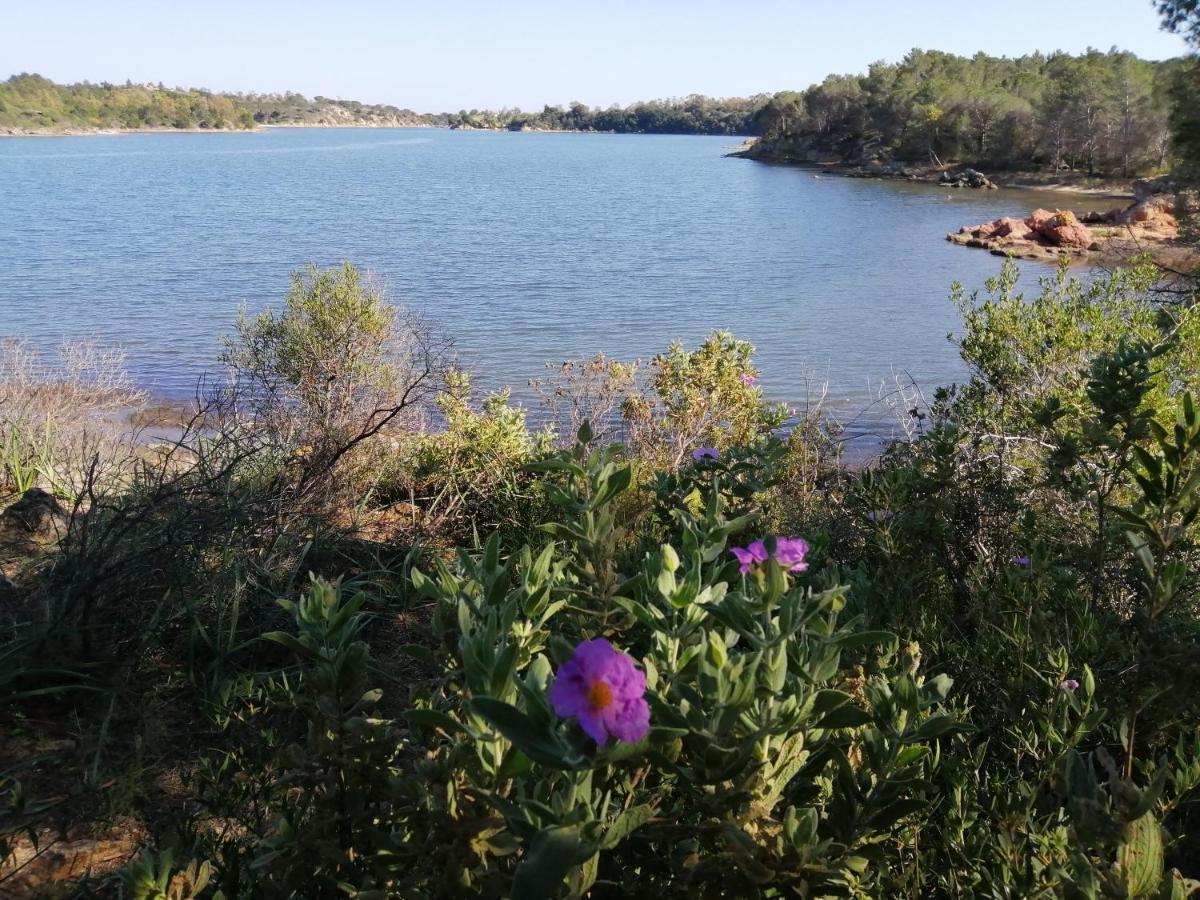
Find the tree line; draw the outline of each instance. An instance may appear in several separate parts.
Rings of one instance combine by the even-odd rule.
[[[232,97],[200,89],[170,89],[161,85],[88,83],[61,85],[39,75],[22,73],[0,83],[0,128],[37,132],[99,128],[106,129],[167,128],[246,129],[255,125],[251,111]]]
[[[1200,158],[1200,78],[1194,56],[1154,63],[1120,50],[996,57],[981,53],[969,57],[915,48],[898,63],[877,62],[861,75],[832,75],[805,90],[727,99],[694,95],[600,108],[577,102],[530,112],[515,108],[434,113],[298,94],[232,94],[129,83],[60,85],[38,75],[20,74],[0,83],[0,128],[46,132],[71,128],[251,128],[257,125],[378,125],[494,129],[764,136],[765,156],[776,146],[789,158],[866,160],[887,159],[934,164],[970,163],[995,169],[1045,169],[1128,176],[1159,171]],[[1194,36],[1196,11],[1190,0],[1162,0],[1166,27]]]
[[[898,63],[875,63],[863,75],[833,75],[803,91],[775,93],[758,112],[755,123],[766,138],[808,148],[813,152],[854,159],[885,158],[941,164],[968,162],[995,168],[1048,168],[1128,176],[1164,168],[1170,159],[1172,100],[1188,67],[1185,60],[1146,61],[1129,52],[1089,50],[1079,55],[1058,52],[1009,58],[980,53],[968,58],[947,53],[914,49]]]

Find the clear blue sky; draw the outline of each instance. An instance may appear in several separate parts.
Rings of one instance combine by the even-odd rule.
[[[831,72],[860,72],[875,59],[897,60],[913,47],[955,52],[1018,55],[1034,51],[1121,47],[1155,60],[1178,55],[1186,49],[1179,38],[1162,33],[1150,0],[1015,0],[978,4],[925,0],[868,0],[816,3],[805,0],[607,0],[585,4],[569,0],[340,0],[250,0],[185,3],[178,0],[44,0],[0,0],[0,78],[21,71],[38,72],[57,81],[147,81],[220,90],[297,91],[433,111],[518,106],[528,109],[577,99],[594,106],[697,93],[731,96],[804,87]]]

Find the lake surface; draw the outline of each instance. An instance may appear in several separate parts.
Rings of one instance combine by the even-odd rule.
[[[1080,198],[1005,191],[967,192],[906,183],[817,176],[814,170],[724,158],[732,139],[682,136],[535,134],[387,129],[277,129],[245,134],[157,134],[0,140],[0,336],[22,336],[50,348],[65,338],[94,337],[123,344],[139,382],[163,397],[187,397],[212,361],[242,302],[255,311],[283,296],[291,270],[311,260],[324,265],[347,259],[384,277],[393,299],[420,311],[455,338],[461,356],[483,386],[511,385],[517,398],[529,400],[527,382],[549,363],[603,352],[618,358],[648,358],[676,338],[692,346],[717,327],[755,342],[768,397],[803,404],[814,383],[828,382],[833,406],[846,418],[861,410],[897,372],[909,372],[927,391],[963,376],[948,335],[959,323],[947,296],[953,280],[975,289],[1000,270],[1000,258],[948,244],[943,235],[961,226],[1058,202],[1080,208]],[[1042,263],[1022,263],[1026,288],[1050,269]],[[886,432],[888,416],[875,410],[861,420]]]

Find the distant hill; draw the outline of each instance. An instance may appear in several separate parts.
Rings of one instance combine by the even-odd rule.
[[[165,129],[243,130],[263,126],[334,127],[443,127],[473,129],[743,135],[755,133],[755,116],[769,96],[722,99],[700,96],[641,102],[626,107],[590,108],[582,103],[545,107],[536,113],[516,109],[460,111],[456,113],[419,113],[406,108],[295,94],[218,93],[200,89],[168,88],[162,85],[87,83],[59,85],[37,74],[18,74],[0,83],[0,133],[32,134],[83,133],[91,131]]]
[[[0,84],[0,130],[12,133],[67,133],[80,131],[140,129],[247,129],[256,126],[251,111],[231,97],[202,90],[169,89],[162,86],[126,84],[122,85],[81,83],[72,85],[59,85],[39,75],[19,74]]]
[[[446,126],[449,118],[443,114],[423,114],[389,105],[368,104],[351,100],[338,100],[318,96],[310,99],[298,93],[290,92],[283,94],[231,94],[226,96],[250,113],[253,122],[262,125],[291,126],[322,126],[335,127],[356,126],[381,127]]]

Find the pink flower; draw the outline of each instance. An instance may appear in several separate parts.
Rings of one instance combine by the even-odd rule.
[[[576,718],[583,730],[600,745],[605,744],[610,735],[625,743],[638,743],[649,730],[649,709],[644,697],[646,682],[644,673],[638,669],[630,656],[617,650],[603,637],[578,644],[571,658],[560,667],[549,690],[549,700],[558,716]]]
[[[1076,679],[1069,678],[1060,683],[1060,689],[1068,693],[1072,693],[1079,688],[1080,684]]]
[[[739,379],[744,386],[753,387],[758,384],[758,378],[752,374],[746,373],[739,376]]]
[[[693,451],[692,457],[696,462],[711,461],[717,461],[719,458],[719,450],[709,447],[700,447]]]
[[[806,570],[808,566],[805,558],[810,549],[809,543],[800,538],[776,538],[775,560],[789,572],[798,572]]]
[[[753,566],[766,561],[767,555],[763,542],[759,540],[752,543],[745,548],[731,548],[731,552],[738,560],[740,564],[740,572],[745,575]]]
[[[800,538],[788,538],[778,537],[775,542],[775,561],[789,572],[800,572],[809,568],[805,558],[810,549],[809,543]],[[748,573],[753,566],[761,564],[767,560],[768,554],[764,541],[758,539],[744,548],[731,548],[730,552],[737,558],[740,564],[739,569],[742,574]]]

